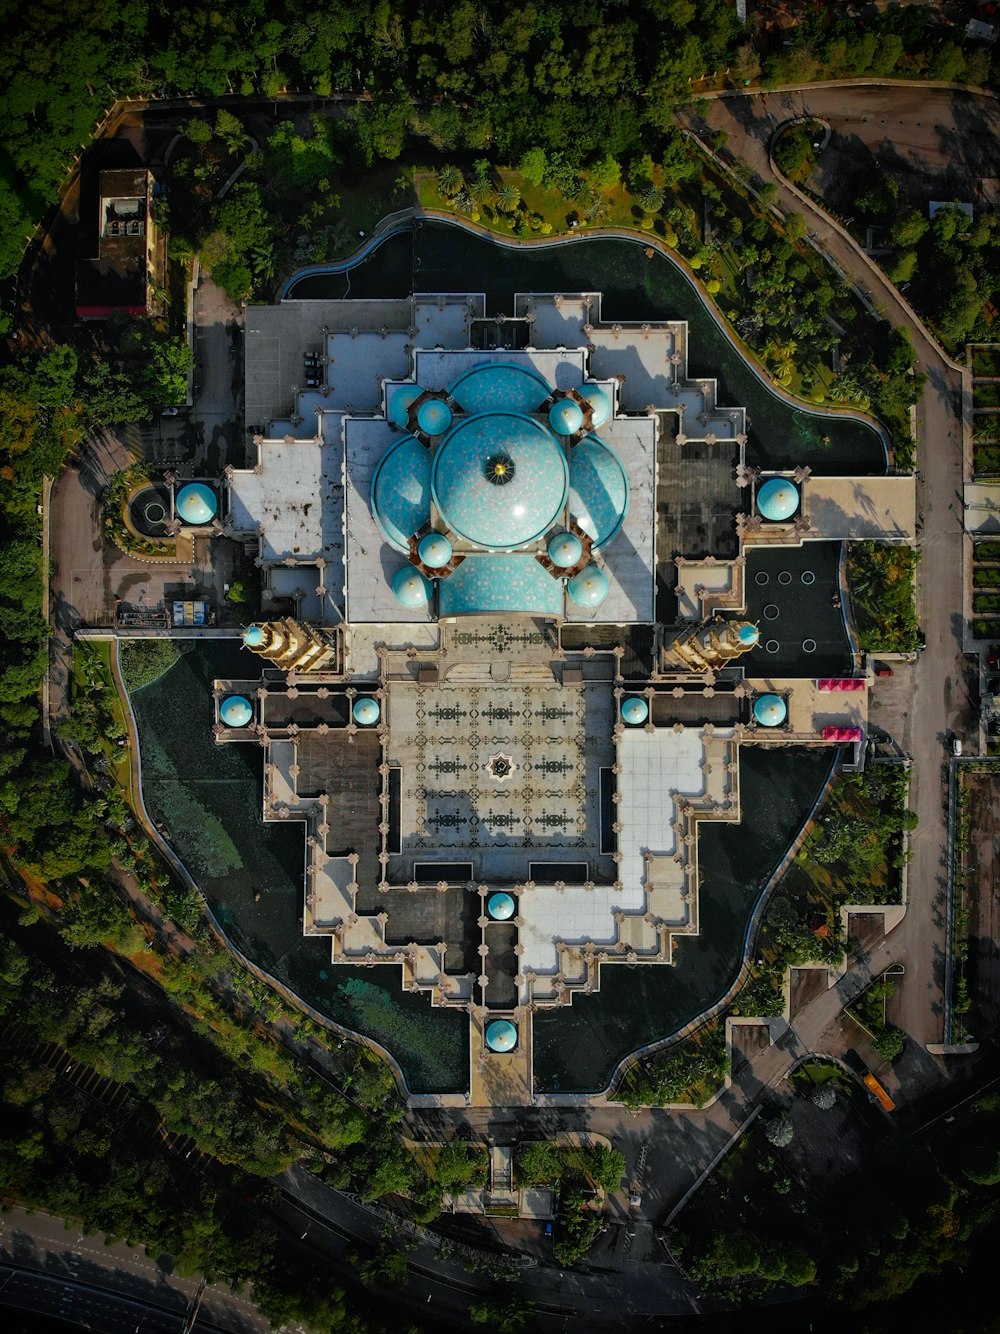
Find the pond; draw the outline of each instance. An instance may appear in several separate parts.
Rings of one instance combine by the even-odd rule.
[[[214,743],[211,684],[214,678],[253,679],[260,675],[260,661],[232,640],[201,641],[156,680],[133,693],[132,703],[139,727],[145,803],[152,818],[162,825],[236,947],[321,1013],[386,1045],[400,1063],[413,1092],[465,1087],[468,1076],[467,1020],[463,1014],[431,1007],[428,995],[403,992],[399,965],[363,969],[331,964],[330,938],[302,936],[305,825],[301,823],[265,823],[262,818],[263,746]]]
[[[529,249],[511,249],[456,226],[429,221],[390,237],[359,263],[345,272],[312,273],[288,285],[291,299],[383,298],[408,296],[411,292],[484,291],[490,312],[512,314],[515,292],[602,291],[602,316],[606,321],[687,320],[689,327],[689,375],[719,379],[719,403],[748,408],[747,461],[768,470],[808,465],[817,475],[884,474],[885,456],[878,432],[862,421],[791,405],[773,393],[717,327],[696,287],[678,266],[657,251],[647,258],[645,244],[618,238],[576,237]]]

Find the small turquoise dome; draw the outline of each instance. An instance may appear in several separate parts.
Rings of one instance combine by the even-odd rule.
[[[609,582],[605,571],[595,564],[590,564],[568,581],[567,590],[572,600],[582,607],[595,607],[604,602],[609,590]]]
[[[591,383],[585,383],[580,390],[581,395],[589,401],[593,410],[592,423],[594,427],[599,427],[607,421],[611,414],[611,404],[608,395],[601,386]]]
[[[453,553],[452,542],[444,535],[437,532],[431,532],[422,537],[418,545],[418,554],[421,562],[429,568],[438,569],[444,567],[451,560]]]
[[[218,506],[216,495],[209,486],[202,483],[190,483],[181,488],[176,497],[175,509],[178,517],[189,526],[200,526],[210,523],[215,516]]]
[[[430,483],[431,461],[429,449],[413,436],[409,435],[397,441],[380,459],[373,474],[371,488],[371,509],[384,537],[398,550],[408,553],[410,537],[427,522],[430,511]]]
[[[771,521],[783,521],[792,517],[799,507],[800,499],[798,488],[791,482],[783,478],[771,478],[762,485],[758,491],[756,499],[758,510],[763,517]]]
[[[251,648],[257,648],[263,646],[265,641],[265,633],[262,627],[255,625],[251,625],[245,629],[243,636],[244,645]]]
[[[487,909],[489,916],[495,920],[507,920],[515,914],[516,908],[516,902],[511,894],[504,892],[498,892],[491,895],[487,902]]]
[[[630,489],[627,474],[616,452],[595,435],[588,435],[572,448],[569,465],[570,483],[569,505],[571,517],[593,540],[596,546],[602,547],[615,537],[623,524],[628,509]]]
[[[371,697],[361,697],[356,700],[353,706],[352,713],[355,722],[362,726],[371,726],[378,722],[381,712],[379,703]]]
[[[426,606],[430,598],[431,584],[419,571],[408,565],[400,568],[392,578],[392,590],[397,600],[405,607],[416,608]]]
[[[405,429],[408,424],[409,409],[414,400],[424,392],[420,386],[414,385],[405,385],[396,389],[391,399],[388,413],[390,420],[398,426]]]
[[[243,696],[234,694],[225,698],[220,705],[219,714],[221,722],[228,727],[239,728],[247,726],[253,718],[253,710],[249,701]]]
[[[761,726],[770,727],[778,726],[785,722],[787,715],[787,704],[783,698],[775,694],[765,694],[758,697],[755,702],[753,708],[754,717]]]
[[[503,1053],[512,1051],[517,1045],[518,1036],[516,1027],[511,1021],[504,1019],[499,1019],[491,1022],[486,1026],[485,1037],[487,1047],[494,1052]]]
[[[549,424],[556,433],[563,436],[570,436],[580,430],[583,424],[583,411],[578,403],[572,398],[564,398],[559,400],[550,408],[548,416]]]
[[[581,559],[583,550],[581,542],[575,534],[563,530],[550,538],[547,547],[548,556],[554,565],[562,569],[572,568]]]
[[[442,401],[438,399],[429,399],[420,405],[417,411],[417,424],[420,430],[431,437],[442,434],[450,427],[452,420],[452,413],[450,408]]]
[[[648,703],[644,698],[637,696],[630,696],[623,701],[621,707],[621,715],[623,720],[631,726],[637,726],[645,723],[649,715],[649,708]]]
[[[750,648],[757,644],[759,637],[759,631],[757,627],[748,623],[744,623],[740,628],[738,632],[738,640],[741,646]]]

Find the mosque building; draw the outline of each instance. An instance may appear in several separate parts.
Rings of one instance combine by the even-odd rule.
[[[678,938],[699,933],[698,825],[740,819],[740,752],[743,745],[844,745],[849,763],[863,752],[870,674],[851,637],[839,545],[847,537],[913,541],[912,478],[814,478],[806,468],[765,476],[746,464],[746,410],[717,404],[715,381],[689,377],[686,323],[627,325],[602,321],[600,294],[520,295],[502,333],[481,295],[416,295],[405,301],[286,302],[247,310],[247,414],[257,423],[254,466],[227,471],[216,514],[214,493],[191,495],[191,523],[215,520],[226,534],[254,544],[263,587],[262,614],[244,629],[243,643],[261,662],[257,679],[216,682],[216,740],[264,746],[264,818],[306,823],[304,931],[329,938],[333,961],[401,969],[405,986],[470,1014],[474,1101],[484,1099],[488,1062],[506,1062],[530,1101],[532,1013],[599,990],[603,966],[671,963]],[[304,363],[320,383],[295,393]]]

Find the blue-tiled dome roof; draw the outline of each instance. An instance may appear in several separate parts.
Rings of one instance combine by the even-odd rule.
[[[551,392],[550,385],[530,367],[508,363],[494,363],[478,367],[462,375],[450,386],[449,393],[466,413],[510,411],[530,413],[536,411]]]
[[[570,513],[583,530],[590,535],[597,547],[604,546],[618,533],[626,516],[629,500],[629,485],[627,475],[615,451],[596,436],[588,435],[573,448],[570,457]]]
[[[389,400],[388,413],[389,419],[401,428],[407,428],[409,409],[414,400],[424,392],[419,385],[407,384],[396,389]]]
[[[375,724],[379,719],[381,711],[378,701],[370,697],[361,697],[356,700],[352,709],[352,715],[356,723],[363,726],[370,726]]]
[[[514,549],[537,540],[562,512],[567,495],[567,468],[563,451],[553,436],[535,419],[513,412],[495,411],[461,419],[447,436],[434,457],[431,487],[434,502],[452,529],[474,545],[493,550]]]
[[[548,556],[554,565],[562,569],[572,568],[581,558],[583,549],[579,538],[573,533],[566,531],[561,531],[550,538],[547,547]]]
[[[430,532],[420,539],[418,546],[418,554],[421,562],[426,566],[433,569],[439,569],[448,564],[452,557],[453,551],[452,543],[445,535],[437,532]]]
[[[218,506],[216,495],[208,485],[198,482],[185,485],[177,494],[175,505],[177,515],[185,523],[192,526],[198,526],[210,523],[215,516]]]
[[[740,644],[745,647],[749,648],[755,645],[759,639],[759,629],[755,625],[748,623],[744,623],[740,628],[738,632],[738,639]]]
[[[504,892],[498,892],[491,895],[487,902],[487,909],[490,917],[496,920],[506,920],[512,917],[516,910],[516,902],[511,894]]]
[[[607,421],[611,414],[611,405],[608,395],[601,386],[591,383],[587,383],[581,386],[580,392],[591,404],[593,412],[592,423],[594,427],[599,427]]]
[[[430,502],[430,455],[427,448],[413,436],[406,436],[393,445],[380,459],[373,474],[371,490],[371,509],[386,539],[400,551],[408,551],[409,538],[428,521]]]
[[[243,641],[246,646],[252,648],[257,648],[263,646],[265,639],[265,632],[261,626],[255,625],[250,625],[245,630],[243,636]]]
[[[792,517],[797,511],[800,501],[799,491],[795,484],[784,478],[771,478],[762,485],[758,491],[756,499],[759,512],[765,518],[772,521],[783,521]]]
[[[417,409],[417,425],[421,431],[430,436],[440,435],[447,431],[452,422],[452,412],[446,403],[439,399],[428,399]]]
[[[247,726],[253,718],[253,709],[249,701],[243,696],[234,694],[226,697],[220,705],[219,714],[221,722],[227,727],[238,728]]]
[[[392,580],[392,589],[395,597],[403,606],[414,608],[422,607],[428,604],[432,585],[420,572],[411,566],[405,565],[397,571]]]
[[[596,607],[604,601],[609,591],[609,582],[606,573],[597,564],[589,564],[583,570],[568,581],[567,590],[572,600],[582,607]]]
[[[632,726],[637,726],[645,723],[649,715],[649,707],[647,701],[639,696],[630,696],[623,701],[621,707],[621,716],[626,723]]]
[[[510,1020],[498,1019],[487,1024],[485,1031],[485,1038],[487,1047],[494,1052],[505,1053],[514,1050],[517,1044],[518,1036],[516,1027]]]
[[[759,724],[766,727],[778,726],[785,722],[787,715],[787,703],[781,696],[769,693],[759,696],[754,703],[753,708],[754,716]]]
[[[572,398],[562,398],[551,406],[548,416],[549,424],[558,435],[569,436],[580,430],[583,424],[583,411],[579,404]]]

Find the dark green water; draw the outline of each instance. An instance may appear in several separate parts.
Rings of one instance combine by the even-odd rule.
[[[301,822],[265,823],[261,815],[263,748],[257,744],[214,744],[211,690],[213,678],[254,679],[260,675],[260,661],[230,641],[204,641],[183,656],[163,677],[132,695],[142,751],[144,800],[151,816],[164,828],[237,948],[325,1015],[386,1045],[398,1059],[413,1091],[429,1091],[466,1086],[468,1059],[467,1018],[456,1012],[432,1008],[427,995],[403,992],[398,965],[362,969],[330,964],[330,939],[302,936],[304,827]]]
[[[806,542],[800,547],[748,550],[746,570],[746,617],[760,626],[759,644],[742,659],[747,677],[809,677],[853,675],[853,659],[839,601],[839,574],[840,542]]]
[[[515,292],[601,291],[603,319],[623,321],[686,320],[689,326],[689,374],[718,378],[720,405],[748,407],[748,461],[769,470],[809,465],[816,474],[883,475],[886,465],[879,436],[866,424],[841,416],[830,417],[795,408],[772,394],[718,329],[693,284],[677,266],[657,251],[647,259],[643,245],[621,239],[580,237],[554,247],[513,250],[446,223],[425,222],[415,231],[388,238],[370,257],[345,274],[312,275],[292,287],[293,299],[370,298],[404,297],[413,292],[483,291],[490,311],[512,313]]]
[[[702,874],[699,936],[683,939],[675,955],[677,966],[604,966],[599,994],[575,997],[571,1006],[558,1011],[538,1011],[534,1022],[534,1069],[537,1088],[550,1092],[596,1091],[605,1087],[618,1061],[638,1046],[669,1036],[711,1006],[728,988],[739,970],[746,925],[760,892],[804,822],[824,784],[831,767],[830,750],[800,747],[777,749],[753,746],[740,748],[742,824],[701,824],[699,840],[699,862]]]

